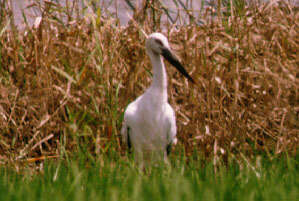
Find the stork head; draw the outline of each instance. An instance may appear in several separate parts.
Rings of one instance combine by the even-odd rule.
[[[146,43],[146,47],[147,51],[151,51],[155,54],[162,54],[162,48],[166,48],[170,49],[167,38],[162,34],[160,33],[153,33],[147,38]]]
[[[191,76],[189,75],[182,65],[178,59],[175,54],[173,54],[171,50],[167,39],[163,34],[159,33],[153,33],[149,35],[146,41],[146,49],[148,53],[148,54],[161,55],[171,64],[182,74],[193,83],[195,83]]]

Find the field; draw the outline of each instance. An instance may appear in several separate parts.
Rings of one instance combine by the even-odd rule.
[[[28,24],[24,14],[24,28],[19,29],[14,23],[10,1],[0,1],[0,189],[0,197],[6,200],[49,200],[57,196],[57,200],[167,200],[294,200],[298,195],[298,185],[299,103],[298,93],[299,79],[299,63],[297,51],[299,47],[298,7],[286,1],[278,1],[247,3],[243,1],[219,1],[213,6],[207,6],[199,11],[181,9],[188,17],[188,23],[177,25],[180,20],[180,15],[166,22],[160,19],[170,11],[157,1],[145,1],[137,8],[127,26],[120,26],[118,20],[92,4],[87,13],[80,9],[76,0],[66,6],[47,1],[41,5],[38,0],[33,6],[40,10],[42,17],[36,19],[33,25]],[[172,167],[150,167],[146,170],[138,170],[127,154],[126,146],[122,144],[119,133],[126,105],[140,95],[149,86],[151,79],[151,66],[144,47],[146,35],[156,31],[163,32],[168,38],[172,47],[197,84],[191,84],[167,64],[169,101],[176,112],[179,142],[171,155]]]
[[[277,159],[270,161],[264,160],[260,158],[256,162],[256,166],[253,170],[250,166],[245,166],[241,169],[238,165],[220,166],[215,175],[213,164],[208,164],[204,165],[196,161],[189,161],[187,165],[185,158],[176,156],[172,158],[173,160],[172,168],[160,166],[150,168],[146,171],[141,171],[135,168],[132,162],[110,155],[110,157],[99,161],[86,163],[86,160],[74,160],[55,163],[44,163],[42,170],[38,173],[32,173],[32,169],[26,169],[18,173],[15,172],[10,169],[0,169],[0,192],[1,200],[11,201],[19,200],[25,201],[33,200],[37,201],[68,200],[80,201],[84,200],[131,201],[153,200],[162,201],[166,200],[181,201],[181,200],[238,201],[266,200],[273,201],[295,201],[298,196],[298,168],[298,162],[290,158]]]

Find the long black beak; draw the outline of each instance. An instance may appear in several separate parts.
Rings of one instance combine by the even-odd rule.
[[[175,55],[167,48],[163,48],[162,51],[162,56],[171,64],[182,74],[190,81],[193,83],[195,83],[195,81],[193,79],[184,68]]]

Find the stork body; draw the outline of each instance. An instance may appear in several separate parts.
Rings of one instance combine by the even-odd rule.
[[[144,157],[152,159],[152,157],[166,160],[167,156],[170,151],[171,145],[176,143],[176,126],[175,113],[171,106],[168,104],[167,85],[167,76],[162,56],[168,60],[172,64],[184,75],[193,82],[192,78],[187,73],[177,59],[171,52],[168,42],[165,36],[159,33],[153,33],[148,38],[146,42],[146,49],[153,66],[153,80],[150,87],[146,90],[144,94],[137,98],[134,102],[130,103],[125,111],[123,124],[121,132],[123,139],[123,141],[127,143],[129,148],[133,148],[137,161],[143,161]]]

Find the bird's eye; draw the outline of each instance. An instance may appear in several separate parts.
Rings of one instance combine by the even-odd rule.
[[[155,43],[156,42],[161,46],[163,46],[163,44],[161,40],[157,39],[155,39]]]

